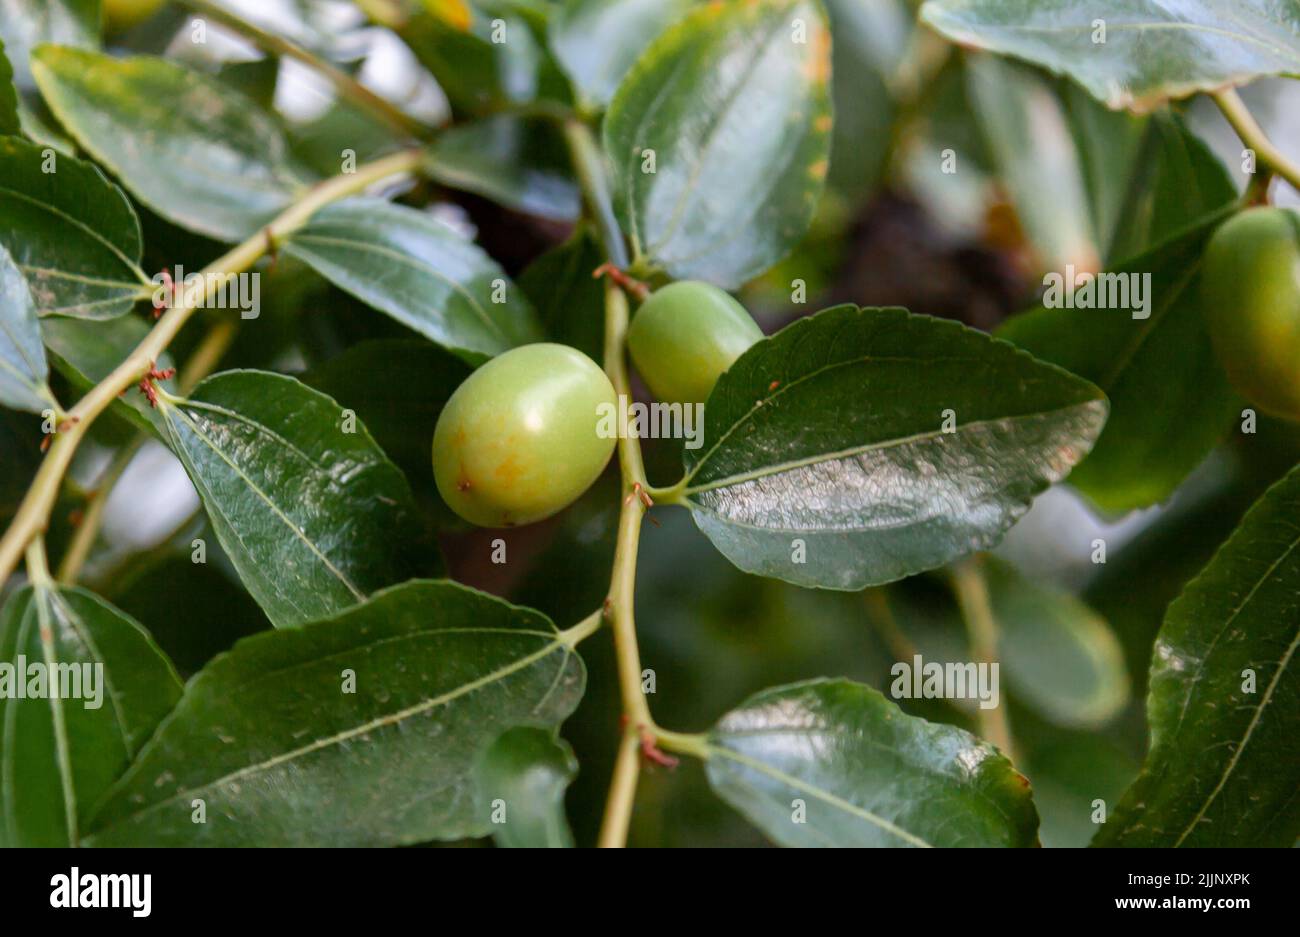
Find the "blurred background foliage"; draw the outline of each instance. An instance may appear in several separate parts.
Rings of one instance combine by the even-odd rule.
[[[834,302],[901,306],[986,329],[1034,304],[1045,270],[1120,262],[1189,220],[1179,213],[1189,186],[1214,186],[1198,169],[1204,159],[1221,159],[1235,180],[1239,146],[1216,113],[1199,103],[1140,117],[1108,111],[1072,84],[1029,67],[959,50],[915,25],[915,5],[901,0],[824,0],[832,22],[835,128],[828,186],[810,233],[788,258],[740,293],[767,333]],[[987,563],[992,603],[1003,627],[1003,683],[1020,767],[1032,781],[1046,846],[1086,844],[1094,798],[1113,803],[1140,766],[1146,743],[1143,701],[1152,643],[1168,603],[1206,562],[1256,496],[1300,459],[1300,433],[1263,418],[1256,435],[1231,434],[1165,505],[1110,517],[1064,485],[1045,494]],[[525,289],[553,335],[595,355],[601,342],[600,289],[589,275],[600,259],[590,233],[574,226],[578,203],[554,130],[537,116],[575,103],[541,33],[556,4],[540,0],[228,1],[230,9],[335,63],[414,115],[444,128],[430,150],[430,177],[411,197],[435,197],[439,215],[479,241]],[[427,453],[434,422],[465,367],[286,256],[264,269],[261,318],[240,324],[224,363],[291,372],[353,407],[408,478],[456,579],[544,611],[565,627],[600,605],[608,582],[617,506],[614,471],[562,516],[512,531],[465,530],[435,491]],[[807,590],[742,574],[709,545],[685,512],[659,508],[642,539],[637,609],[643,659],[654,672],[656,719],[675,730],[701,730],[753,691],[814,675],[845,676],[888,691],[891,664],[917,651],[931,660],[972,658],[944,571],[856,594]],[[149,442],[132,459],[111,496],[83,581],[148,627],[185,676],[242,636],[269,626],[208,533],[186,475],[162,446]],[[205,44],[189,42],[191,14],[171,3],[142,22],[105,37],[107,46],[181,57],[278,111],[302,164],[332,174],[345,148],[362,161],[395,147],[387,129],[333,99],[329,87],[300,63],[267,55],[214,25]],[[646,769],[631,838],[633,845],[761,845],[761,836],[709,792],[698,763]],[[588,693],[564,731],[583,767],[567,799],[578,842],[593,841],[616,743],[619,707],[610,642],[596,639],[582,648],[590,673]],[[54,517],[49,550],[58,556],[114,451],[132,438],[125,405],[95,427]],[[0,523],[7,523],[39,459],[37,419],[0,411]],[[192,271],[219,254],[222,247],[143,211],[146,271],[182,263]],[[1295,82],[1257,81],[1244,93],[1280,148],[1300,151],[1300,123],[1279,120],[1298,106]],[[128,317],[120,345],[72,353],[85,377],[135,343],[144,318]],[[977,713],[942,701],[899,701],[908,712],[978,730]],[[673,482],[681,459],[673,441],[649,441],[646,456],[652,482]],[[19,75],[26,126],[34,135],[65,148],[31,88]],[[483,31],[492,16],[518,26],[522,42],[495,46]],[[183,332],[172,355],[184,361],[203,328]],[[195,538],[207,541],[208,563],[189,562]],[[508,563],[490,562],[497,537],[505,539]],[[64,366],[57,380],[76,385],[77,366]],[[1105,564],[1092,561],[1098,539],[1106,543]],[[948,154],[959,171],[940,170]]]

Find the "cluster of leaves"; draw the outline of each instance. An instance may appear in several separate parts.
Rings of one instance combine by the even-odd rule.
[[[735,656],[779,657],[795,629],[827,642],[812,666],[845,669],[844,641],[865,619],[937,659],[970,657],[952,596],[929,573],[996,544],[1044,489],[1065,479],[1103,511],[1120,513],[1166,501],[1223,441],[1241,406],[1209,348],[1196,283],[1200,252],[1237,197],[1229,174],[1164,102],[1258,76],[1300,73],[1300,18],[1281,4],[1243,3],[1241,33],[1198,30],[1220,4],[1068,3],[930,0],[920,17],[946,37],[1036,65],[967,52],[934,78],[928,131],[885,146],[896,111],[924,106],[896,89],[902,46],[935,36],[845,0],[485,0],[408,5],[388,23],[446,95],[453,120],[422,146],[420,183],[341,199],[300,220],[261,269],[266,305],[226,356],[239,364],[185,391],[165,380],[157,409],[133,393],[114,404],[93,437],[101,453],[151,440],[172,452],[196,488],[203,512],[160,549],[118,563],[101,543],[99,595],[29,568],[0,613],[0,661],[104,665],[107,705],[0,696],[0,843],[11,845],[403,844],[494,835],[500,845],[571,845],[563,801],[578,767],[560,724],[615,729],[605,683],[587,690],[579,620],[603,600],[618,493],[599,486],[565,517],[510,603],[447,578],[465,559],[433,545],[455,527],[431,482],[428,445],[440,407],[473,367],[513,347],[548,338],[600,355],[603,311],[591,271],[609,259],[653,280],[697,278],[731,290],[809,260],[830,205],[860,206],[893,160],[920,164],[953,145],[980,175],[1001,179],[1041,257],[1152,274],[1153,311],[1034,309],[1008,320],[997,336],[901,309],[839,305],[799,319],[743,354],[708,397],[706,445],[683,453],[678,499],[730,567],[688,562],[692,533],[672,522],[648,538],[640,604],[660,611],[646,648],[700,691],[666,693],[691,721],[725,692],[715,724],[689,743],[714,793],[780,845],[1035,845],[1040,821],[1028,780],[955,709],[900,708],[865,661],[856,681],[781,672],[781,685],[754,693]],[[9,522],[38,461],[39,421],[65,397],[100,383],[149,331],[150,263],[203,264],[260,232],[354,160],[405,150],[413,141],[341,101],[310,125],[271,110],[276,69],[261,73],[160,54],[187,19],[170,10],[105,50],[94,0],[14,1],[0,12],[0,521]],[[1096,839],[1102,845],[1290,844],[1300,832],[1299,552],[1300,470],[1271,486],[1226,539],[1196,534],[1188,562],[1153,589],[1160,631],[1108,621],[1082,601],[988,559],[980,563],[1008,683],[1033,750],[1023,770],[1072,803],[1114,798],[1133,769],[1086,734],[1117,719],[1151,663],[1148,760]],[[575,229],[516,277],[434,208],[453,190]],[[1120,614],[1136,576],[1152,575],[1133,544],[1092,587],[1090,605]],[[600,126],[599,184],[589,174],[570,137]],[[755,628],[739,646],[705,645],[712,619]],[[680,593],[683,564],[712,590],[709,614]],[[304,17],[298,39],[329,59],[330,41]],[[1155,19],[1166,25],[1154,54],[1136,35]],[[1038,199],[1044,178],[1070,183],[1052,206]],[[1108,20],[1113,41],[1090,43],[1094,18]],[[1098,763],[1122,766],[1093,786]]]

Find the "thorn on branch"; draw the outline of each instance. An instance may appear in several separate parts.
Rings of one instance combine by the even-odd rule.
[[[602,264],[594,270],[592,275],[595,280],[607,276],[614,282],[639,300],[644,301],[651,291],[647,284],[632,277],[612,263],[608,262]]]
[[[680,760],[665,753],[657,747],[653,733],[641,726],[640,733],[642,755],[646,760],[670,769],[677,767]]]
[[[174,367],[160,370],[156,367],[156,363],[151,363],[150,369],[141,379],[138,386],[148,401],[151,407],[156,408],[158,400],[157,389],[154,382],[171,379],[177,371]]]
[[[156,298],[153,302],[153,317],[156,321],[162,314],[164,309],[170,308],[175,301],[176,297],[176,284],[170,271],[165,267],[159,274],[163,280],[163,285],[166,290],[166,299],[160,304]]]

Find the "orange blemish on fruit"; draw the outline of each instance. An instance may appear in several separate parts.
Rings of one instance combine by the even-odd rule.
[[[810,38],[812,47],[810,55],[804,66],[805,77],[815,84],[825,84],[829,80],[831,68],[831,54],[830,37],[828,31],[823,28],[818,28],[813,30]]]
[[[503,460],[494,468],[493,473],[494,478],[508,485],[513,485],[518,482],[523,474],[523,469],[518,460],[517,455],[513,452],[509,452]]]
[[[817,132],[821,133],[830,132],[833,122],[832,117],[828,114],[823,114],[816,118],[814,122],[814,128]]]

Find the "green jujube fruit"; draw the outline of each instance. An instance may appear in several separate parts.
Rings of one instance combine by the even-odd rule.
[[[484,527],[506,527],[535,522],[555,514],[578,498],[597,478],[609,460],[617,440],[612,436],[604,437],[597,431],[602,415],[614,412],[616,394],[607,376],[591,359],[570,346],[542,343],[518,347],[493,358],[468,377],[451,396],[437,421],[432,446],[433,468],[438,489],[449,506],[464,519]]]
[[[668,403],[703,403],[721,375],[739,356],[764,336],[744,307],[728,293],[710,284],[696,281],[681,281],[655,291],[642,305],[633,319],[628,334],[628,348],[638,371],[655,397]]]
[[[1249,402],[1268,414],[1300,421],[1300,216],[1293,210],[1261,206],[1243,212],[1226,221],[1213,235],[1205,254],[1202,284],[1210,333],[1217,354],[1234,386]]]

